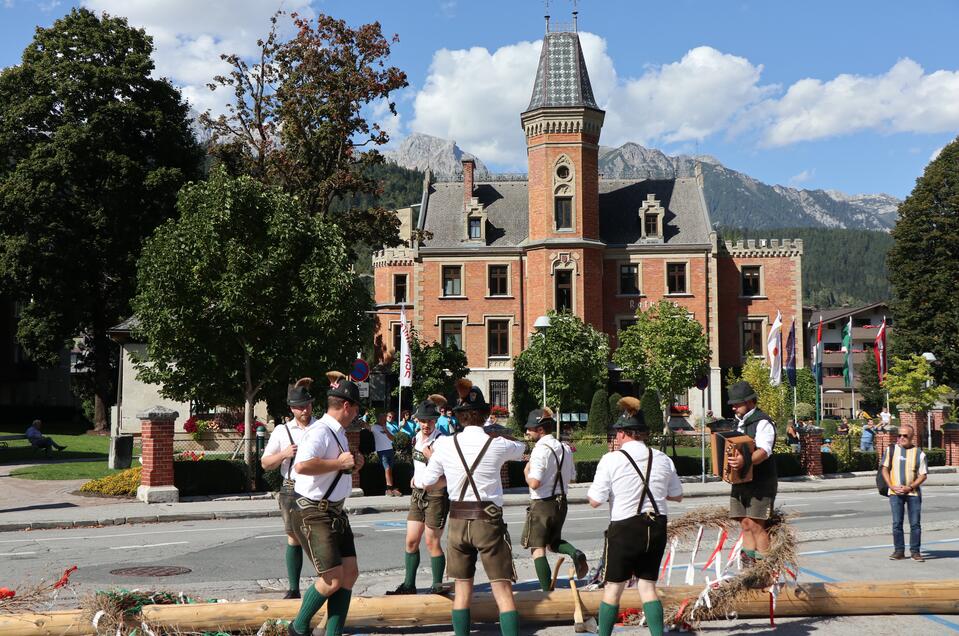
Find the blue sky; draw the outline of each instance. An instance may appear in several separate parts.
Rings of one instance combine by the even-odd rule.
[[[943,0],[908,3],[883,0],[828,2],[686,0],[658,3],[618,0],[581,0],[579,25],[597,98],[608,112],[601,143],[614,146],[630,140],[666,151],[707,154],[762,181],[800,187],[907,195],[931,156],[959,133],[959,49],[953,32],[959,22],[959,3]],[[498,170],[519,171],[526,165],[518,114],[528,101],[543,24],[543,1],[392,0],[284,0],[286,9],[328,13],[354,24],[379,19],[385,32],[399,35],[392,62],[409,73],[410,87],[397,96],[400,119],[385,121],[397,140],[414,130],[451,138]],[[216,108],[219,101],[202,86],[217,69],[218,52],[250,53],[278,3],[258,0],[84,0],[86,6],[127,17],[156,37],[158,72],[171,78],[200,109]],[[0,67],[16,64],[37,25],[48,26],[72,5],[54,0],[0,0]],[[568,0],[551,0],[553,20],[568,21],[572,5]]]

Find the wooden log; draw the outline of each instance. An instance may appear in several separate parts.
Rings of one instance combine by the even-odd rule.
[[[776,616],[820,616],[910,614],[959,614],[959,580],[920,582],[874,582],[806,583],[784,588],[778,597]],[[243,602],[145,606],[142,617],[147,623],[190,631],[209,629],[231,630],[256,628],[269,619],[292,619],[301,605],[299,600],[263,600]],[[353,597],[348,618],[349,627],[394,627],[450,624],[452,600],[435,594],[384,597]],[[93,626],[80,610],[40,614],[0,615],[0,636],[82,636],[94,634]],[[517,608],[523,623],[568,623],[573,613],[573,596],[569,588],[550,592],[519,592],[515,594]],[[739,618],[767,618],[769,610],[768,593],[753,590],[736,606]],[[498,611],[491,594],[475,594],[471,614],[474,622],[494,622],[498,620]],[[702,586],[673,586],[659,590],[664,604],[677,604],[700,593]],[[602,590],[580,592],[585,614],[596,616],[602,597]],[[643,606],[636,590],[626,590],[620,604],[622,608]],[[315,626],[325,618],[322,611],[314,619]]]

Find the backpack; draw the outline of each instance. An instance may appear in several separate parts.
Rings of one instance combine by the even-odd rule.
[[[889,458],[889,468],[891,471],[891,455],[890,450],[895,448],[891,446],[884,451],[883,461],[876,473],[876,484],[879,494],[884,497],[889,497],[889,488],[883,475],[882,469],[886,466],[887,458]]]

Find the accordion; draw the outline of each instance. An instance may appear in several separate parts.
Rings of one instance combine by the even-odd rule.
[[[755,449],[755,442],[752,438],[737,431],[723,431],[712,434],[712,464],[714,472],[720,476],[726,482],[732,484],[751,482],[753,478],[752,454]],[[734,470],[729,464],[729,459],[738,454],[743,457],[743,464],[738,470]]]

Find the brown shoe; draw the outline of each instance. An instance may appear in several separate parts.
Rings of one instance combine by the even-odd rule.
[[[905,559],[905,554],[902,552],[897,552],[899,551],[892,553],[889,557],[890,560],[901,560]]]
[[[925,558],[918,552],[916,552],[911,554],[912,561],[913,560],[919,562],[925,562]]]

